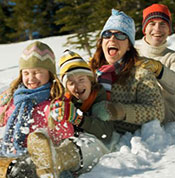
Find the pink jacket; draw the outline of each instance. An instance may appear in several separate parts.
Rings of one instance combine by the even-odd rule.
[[[38,129],[42,128],[46,128],[47,131],[49,131],[50,136],[55,144],[59,143],[60,140],[73,136],[74,132],[73,126],[69,122],[64,119],[61,121],[60,122],[56,121],[55,122],[56,125],[54,130],[48,130],[48,120],[49,112],[50,100],[48,100],[41,103],[34,107],[34,110],[32,116],[29,132],[30,133]],[[13,103],[13,99],[5,113],[4,119],[4,123],[0,125],[0,127],[5,126],[7,122],[8,119],[14,110],[15,109],[15,105]],[[2,106],[0,106],[0,114],[2,113],[6,105]],[[26,138],[25,147],[27,146],[27,136]]]

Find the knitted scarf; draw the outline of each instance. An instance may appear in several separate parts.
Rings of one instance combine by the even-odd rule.
[[[7,122],[5,133],[4,137],[3,138],[2,151],[2,155],[10,157],[15,157],[23,154],[26,153],[26,149],[24,146],[24,142],[26,137],[29,133],[29,130],[32,117],[32,113],[35,106],[40,103],[44,101],[49,99],[50,95],[50,89],[51,85],[52,84],[48,83],[36,89],[26,89],[23,85],[18,88],[14,93],[13,98],[14,96],[14,101],[15,109],[9,118]]]
[[[96,71],[98,83],[100,83],[105,89],[107,93],[108,100],[110,100],[111,94],[112,84],[116,82],[117,80],[117,76],[121,71],[123,69],[124,65],[122,65],[118,62],[114,63],[116,64],[110,65],[104,65],[102,66]]]

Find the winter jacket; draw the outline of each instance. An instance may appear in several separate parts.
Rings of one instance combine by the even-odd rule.
[[[48,126],[49,111],[50,107],[51,100],[50,99],[48,100],[43,102],[35,106],[33,110],[32,115],[31,122],[28,135],[29,134],[34,131],[40,129],[46,129],[49,133],[51,138],[54,143],[59,143],[60,140],[67,138],[73,135],[74,134],[74,130],[72,125],[66,121],[64,120],[63,120],[60,122],[54,122],[58,125],[55,126],[55,129],[49,129]],[[3,117],[4,121],[5,122],[1,123],[0,127],[5,127],[10,116],[13,112],[15,108],[15,106],[12,99],[5,113],[5,116]],[[0,116],[4,110],[6,106],[6,104],[2,106],[2,102],[0,104]],[[0,97],[1,101],[3,100],[3,94],[5,99],[6,97],[6,96],[5,92],[0,95]],[[28,146],[27,145],[27,136],[26,138],[25,144],[24,147]]]
[[[86,132],[94,135],[99,139],[105,143],[106,143],[110,142],[114,131],[114,123],[111,121],[107,122],[107,121],[100,120],[100,119],[92,115],[92,110],[93,106],[101,101],[103,101],[107,100],[107,95],[105,89],[100,85],[98,86],[100,86],[98,91],[96,99],[94,101],[89,109],[85,112],[83,112],[83,119],[81,123],[78,127],[79,128],[75,128],[76,130]],[[78,101],[74,98],[73,97],[72,101],[78,109],[79,108],[80,108],[82,104],[78,103]]]
[[[172,49],[167,48],[167,43],[165,43],[162,45],[158,47],[156,47],[152,46],[145,42],[144,38],[143,38],[140,44],[139,43],[136,47],[140,56],[144,56],[145,57],[154,59],[159,61],[164,65],[164,69],[163,74],[161,79],[159,80],[158,81],[161,87],[162,94],[164,98],[165,102],[165,118],[164,122],[175,121],[175,106],[174,108],[175,102],[175,58],[175,51],[171,50]]]
[[[115,120],[115,125],[116,131],[120,132],[118,133],[133,132],[137,130],[137,129],[141,127],[141,125],[151,120],[157,119],[161,122],[163,121],[164,117],[164,103],[161,95],[160,90],[155,77],[153,74],[146,70],[140,67],[133,67],[130,75],[126,80],[124,84],[120,84],[116,82],[112,85],[112,89],[111,98],[113,105],[115,105],[115,103],[121,103],[125,113],[126,113],[126,117],[121,122],[120,120],[116,121]]]

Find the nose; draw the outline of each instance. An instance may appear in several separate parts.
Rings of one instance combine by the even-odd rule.
[[[160,30],[161,26],[159,23],[156,23],[154,27],[155,27],[156,30]]]
[[[29,75],[29,80],[32,81],[35,79],[35,75],[31,73]]]

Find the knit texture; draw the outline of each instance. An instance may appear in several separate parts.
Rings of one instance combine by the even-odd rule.
[[[159,83],[161,88],[163,97],[165,102],[165,121],[163,122],[170,122],[175,121],[175,106],[174,108],[175,102],[175,79],[174,81],[175,75],[175,67],[174,63],[175,55],[175,51],[171,50],[172,49],[167,48],[167,43],[165,43],[160,46],[153,46],[149,45],[142,37],[141,44],[136,46],[137,50],[138,51],[140,56],[144,56],[148,58],[154,59],[161,62],[164,66],[164,71],[161,80],[158,80]]]
[[[63,55],[59,60],[59,62],[58,64],[60,68],[60,78],[63,85],[66,86],[67,78],[69,75],[78,74],[86,75],[92,78],[94,78],[93,73],[90,69],[87,62],[78,54],[72,51],[68,50],[66,50]]]
[[[51,73],[56,74],[55,60],[55,56],[53,52],[50,47],[46,44],[39,41],[37,41],[26,47],[26,48],[23,52],[20,58],[19,63],[19,69],[21,70],[23,69],[36,68],[38,67],[46,69],[51,72]]]
[[[167,6],[162,4],[154,4],[150,6],[143,10],[143,14],[142,29],[143,33],[145,33],[145,31],[146,27],[151,20],[156,19],[161,19],[165,21],[168,24],[169,28],[171,34],[172,30],[172,23],[171,14]]]
[[[2,151],[3,155],[12,157],[16,156],[20,156],[22,154],[26,153],[26,149],[24,147],[24,142],[30,126],[33,107],[42,102],[49,99],[50,93],[50,88],[51,84],[49,83],[48,83],[36,89],[27,89],[23,86],[19,87],[14,93],[14,103],[16,107],[12,114],[8,120],[5,132],[3,139]]]
[[[116,62],[115,64],[111,65],[104,65],[102,66],[96,71],[98,83],[100,83],[105,89],[107,93],[108,98],[110,101],[111,94],[112,84],[117,80],[117,76],[120,72],[122,69],[122,65],[121,67],[120,63]]]
[[[134,45],[135,41],[135,24],[133,19],[124,13],[124,12],[113,9],[112,10],[112,14],[108,19],[105,24],[101,32],[100,36],[102,37],[103,32],[109,30],[114,30],[122,32],[126,34],[129,38],[130,42]]]
[[[153,74],[146,70],[140,67],[136,67],[138,68],[133,68],[130,76],[127,80],[125,85],[121,85],[117,83],[113,84],[112,89],[111,99],[113,103],[113,104],[118,103],[118,102],[122,104],[125,112],[126,113],[126,117],[124,121],[116,121],[116,129],[119,131],[123,130],[123,132],[130,131],[134,131],[139,128],[142,124],[152,120],[157,119],[161,122],[163,121],[164,117],[164,104],[163,99],[161,95],[159,87],[158,87],[156,79]]]

